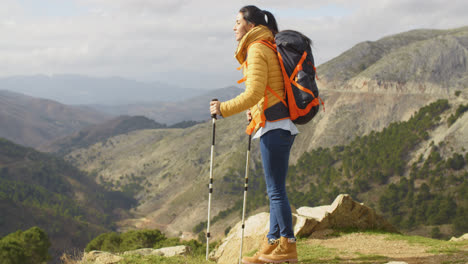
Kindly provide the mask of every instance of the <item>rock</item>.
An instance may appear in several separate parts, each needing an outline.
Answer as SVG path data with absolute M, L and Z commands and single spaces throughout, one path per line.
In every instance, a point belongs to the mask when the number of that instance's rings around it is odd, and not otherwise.
M 319 222 L 323 220 L 332 210 L 331 211 L 331 206 L 320 206 L 316 207 L 302 207 L 297 210 L 297 212 L 298 214 L 312 218 L 318 221 Z
M 269 229 L 269 213 L 261 213 L 247 218 L 245 225 L 243 245 L 243 253 L 247 253 L 260 247 L 262 241 Z M 217 264 L 229 264 L 236 263 L 239 258 L 240 245 L 241 241 L 241 234 L 242 230 L 241 226 L 242 222 L 240 222 L 234 226 L 228 234 L 222 241 L 220 245 L 215 251 L 210 254 L 210 259 L 217 261 Z
M 170 257 L 182 255 L 187 255 L 191 252 L 191 248 L 187 246 L 177 246 L 171 247 L 157 249 L 147 248 L 139 249 L 125 252 L 121 255 L 141 255 L 145 256 L 150 255 L 155 255 L 159 256 Z M 82 259 L 82 263 L 103 264 L 113 264 L 118 262 L 124 259 L 123 257 L 113 254 L 107 252 L 99 251 L 92 251 L 88 253 L 85 253 Z
M 463 235 L 458 238 L 454 237 L 451 238 L 450 241 L 456 242 L 468 240 L 468 233 L 467 233 Z
M 361 230 L 376 229 L 392 232 L 398 231 L 382 217 L 376 214 L 374 210 L 362 204 L 355 201 L 347 194 L 340 194 L 331 205 L 315 207 L 302 207 L 296 210 L 293 214 L 293 218 L 294 232 L 296 236 L 309 237 L 323 237 L 333 232 L 333 229 L 340 228 L 356 228 Z M 247 253 L 259 248 L 263 239 L 266 235 L 269 229 L 269 213 L 261 213 L 247 218 L 245 225 L 243 253 Z M 212 259 L 217 261 L 218 264 L 231 263 L 239 258 L 241 231 L 241 223 L 239 222 L 222 241 L 219 247 L 210 255 Z
M 389 262 L 385 264 L 409 264 L 407 262 L 393 261 Z
M 307 217 L 303 215 L 299 214 L 293 214 L 293 220 L 294 232 L 296 236 L 303 237 L 309 236 L 313 231 L 316 226 L 317 226 L 319 222 L 315 218 Z
M 334 201 L 330 207 L 330 211 L 319 224 L 324 225 L 316 227 L 316 229 L 337 228 L 356 228 L 362 230 L 376 229 L 391 232 L 397 232 L 397 229 L 381 216 L 377 215 L 373 209 L 355 201 L 347 194 L 340 194 Z
M 129 251 L 124 252 L 123 255 L 156 255 L 160 256 L 169 257 L 184 255 L 188 255 L 190 253 L 191 249 L 190 247 L 186 246 L 175 246 L 173 247 L 169 247 L 157 249 L 147 248 L 140 249 Z
M 376 214 L 374 210 L 362 204 L 355 201 L 347 194 L 340 194 L 330 206 L 321 206 L 312 208 L 308 207 L 302 207 L 296 210 L 299 215 L 316 221 L 316 223 L 310 220 L 310 224 L 301 227 L 295 226 L 295 232 L 302 236 L 308 236 L 315 232 L 328 229 L 345 228 L 356 228 L 361 230 L 376 229 L 391 232 L 395 232 L 398 230 L 382 217 Z
M 107 252 L 99 251 L 90 251 L 92 252 L 85 253 L 83 257 L 83 262 L 86 263 L 91 262 L 94 264 L 112 264 L 117 263 L 124 259 L 121 257 Z

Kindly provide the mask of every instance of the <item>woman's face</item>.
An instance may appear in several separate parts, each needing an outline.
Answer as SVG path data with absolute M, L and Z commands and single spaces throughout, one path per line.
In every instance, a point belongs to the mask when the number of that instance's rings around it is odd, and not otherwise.
M 236 37 L 236 41 L 240 41 L 245 34 L 251 29 L 255 26 L 254 25 L 250 23 L 247 22 L 244 18 L 243 13 L 239 12 L 236 18 L 236 21 L 235 25 L 233 29 L 235 33 Z

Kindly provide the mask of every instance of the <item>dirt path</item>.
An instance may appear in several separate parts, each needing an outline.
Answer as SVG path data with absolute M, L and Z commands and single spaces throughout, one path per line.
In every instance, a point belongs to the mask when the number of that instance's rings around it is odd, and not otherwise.
M 468 264 L 468 244 L 465 244 L 453 252 L 439 253 L 431 251 L 432 247 L 414 243 L 410 243 L 405 240 L 390 240 L 388 235 L 353 233 L 339 237 L 335 237 L 324 239 L 312 239 L 308 240 L 308 244 L 319 246 L 336 250 L 341 262 L 330 262 L 333 263 L 387 263 L 390 261 L 403 261 L 409 264 L 452 264 L 450 263 Z

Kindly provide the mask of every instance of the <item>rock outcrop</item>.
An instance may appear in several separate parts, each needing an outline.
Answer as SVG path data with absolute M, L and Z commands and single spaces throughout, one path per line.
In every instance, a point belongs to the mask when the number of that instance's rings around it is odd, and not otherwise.
M 449 240 L 455 242 L 464 241 L 468 240 L 468 233 L 467 233 L 463 235 L 457 238 L 458 237 L 453 237 Z
M 353 228 L 363 230 L 376 229 L 391 232 L 397 232 L 396 228 L 389 223 L 382 217 L 376 214 L 374 210 L 364 205 L 353 200 L 349 195 L 340 194 L 331 205 L 315 207 L 302 207 L 297 209 L 293 214 L 294 234 L 299 237 L 307 237 L 330 229 Z M 261 213 L 250 217 L 246 220 L 243 244 L 243 252 L 246 253 L 256 250 L 260 245 L 263 237 L 267 234 L 269 227 L 269 213 Z M 212 259 L 217 261 L 218 264 L 231 263 L 235 259 L 239 259 L 239 254 L 241 239 L 241 223 L 239 222 L 229 233 L 218 248 L 210 255 Z
M 90 251 L 92 252 L 85 253 L 82 260 L 85 263 L 106 264 L 112 264 L 117 263 L 123 259 L 122 257 L 115 255 L 111 253 L 100 251 Z
M 103 264 L 113 264 L 125 259 L 121 256 L 130 255 L 144 255 L 142 256 L 154 255 L 168 257 L 170 257 L 189 254 L 191 250 L 189 246 L 176 246 L 174 247 L 170 247 L 158 249 L 146 248 L 129 251 L 127 251 L 121 254 L 114 254 L 106 252 L 100 251 L 92 251 L 84 254 L 83 259 L 82 259 L 84 263 Z

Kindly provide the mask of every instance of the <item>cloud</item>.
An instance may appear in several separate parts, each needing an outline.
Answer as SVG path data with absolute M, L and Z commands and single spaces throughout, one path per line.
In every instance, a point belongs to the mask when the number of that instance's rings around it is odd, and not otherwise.
M 163 81 L 182 86 L 216 88 L 234 84 L 241 74 L 235 70 L 237 63 L 233 57 L 236 45 L 232 29 L 236 13 L 242 6 L 251 3 L 247 1 L 236 2 L 207 0 L 203 1 L 185 0 L 162 1 L 144 0 L 70 0 L 70 11 L 80 5 L 81 13 L 66 12 L 67 4 L 60 7 L 66 15 L 35 16 L 29 7 L 12 0 L 3 0 L 0 4 L 0 76 L 15 75 L 73 73 L 97 76 L 120 76 L 133 79 Z M 276 17 L 280 27 L 298 30 L 313 38 L 316 61 L 321 64 L 362 41 L 375 40 L 388 35 L 418 28 L 451 28 L 466 25 L 464 10 L 468 10 L 468 1 L 412 0 L 383 0 L 379 1 L 361 0 L 352 1 L 334 0 L 323 2 L 304 0 L 296 0 L 292 8 L 290 2 L 279 0 L 255 1 L 257 6 L 271 11 Z

